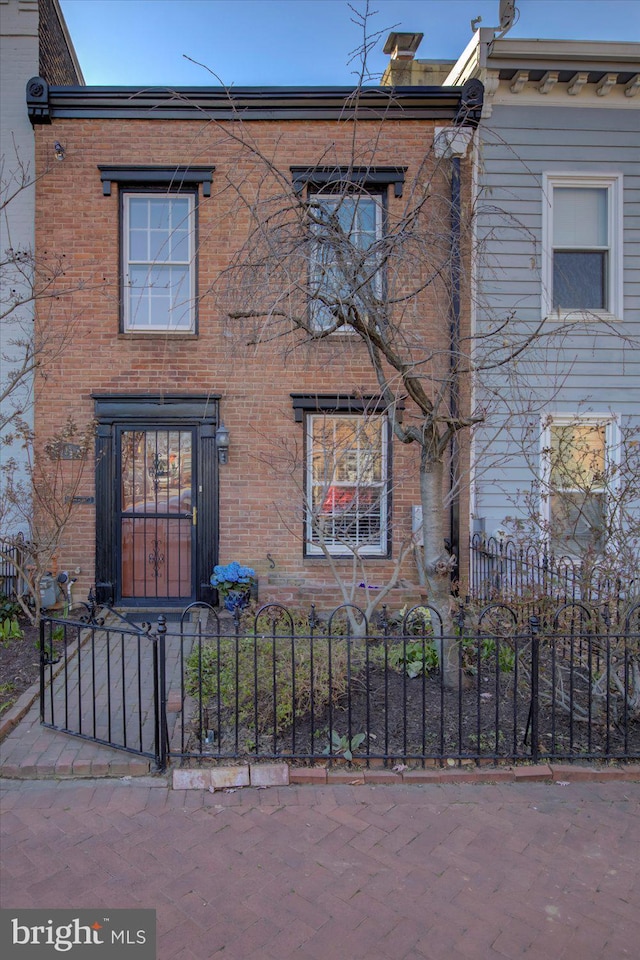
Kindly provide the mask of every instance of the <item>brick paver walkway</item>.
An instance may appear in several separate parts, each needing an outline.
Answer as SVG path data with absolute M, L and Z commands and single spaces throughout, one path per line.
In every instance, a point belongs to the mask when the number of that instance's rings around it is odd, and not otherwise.
M 637 957 L 639 940 L 640 784 L 624 782 L 527 783 L 496 785 L 305 786 L 229 792 L 171 791 L 160 777 L 121 781 L 4 781 L 2 820 L 2 902 L 5 907 L 152 907 L 158 909 L 158 960 L 243 960 L 265 958 L 305 960 L 480 960 L 525 957 L 529 960 L 612 960 Z
M 90 632 L 68 627 L 65 657 L 49 672 L 44 704 L 44 722 L 84 734 L 88 737 L 118 744 L 148 754 L 143 756 L 71 736 L 40 724 L 39 684 L 23 694 L 14 712 L 25 713 L 14 727 L 8 714 L 1 717 L 0 732 L 5 735 L 0 745 L 0 775 L 5 777 L 138 776 L 147 774 L 154 768 L 155 740 L 153 670 L 153 641 L 148 635 L 138 636 L 117 625 Z M 166 638 L 165 668 L 168 693 L 174 691 L 178 699 L 181 687 L 181 649 L 186 657 L 191 648 L 194 625 L 187 622 L 180 637 L 177 625 L 171 623 Z M 169 736 L 176 750 L 180 750 L 181 716 L 170 709 L 168 714 Z M 10 728 L 5 734 L 2 726 Z

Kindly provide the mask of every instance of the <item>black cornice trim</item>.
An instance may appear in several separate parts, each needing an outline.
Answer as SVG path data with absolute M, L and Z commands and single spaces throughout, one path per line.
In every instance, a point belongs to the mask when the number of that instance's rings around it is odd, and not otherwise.
M 345 394 L 291 394 L 295 422 L 302 422 L 304 413 L 361 413 L 369 415 L 383 412 L 387 409 L 388 405 L 380 395 L 365 395 L 357 397 Z M 404 400 L 398 400 L 397 405 L 398 409 L 404 410 Z
M 198 421 L 216 423 L 220 394 L 200 395 L 171 395 L 129 394 L 123 395 L 93 393 L 95 417 L 102 423 L 117 421 L 141 421 L 151 418 L 167 421 L 181 421 L 187 419 Z
M 406 167 L 395 167 L 373 166 L 369 167 L 351 166 L 318 167 L 300 166 L 291 166 L 290 169 L 295 192 L 300 193 L 306 185 L 321 186 L 338 184 L 375 185 L 381 186 L 393 184 L 395 196 L 399 198 L 403 195 Z
M 169 189 L 177 190 L 186 185 L 192 186 L 202 184 L 202 193 L 204 197 L 210 197 L 212 178 L 215 167 L 211 166 L 188 166 L 132 165 L 128 166 L 99 164 L 98 168 L 101 173 L 101 180 L 103 184 L 103 195 L 110 196 L 112 182 L 134 185 L 138 184 L 163 186 Z
M 27 104 L 31 124 L 47 123 L 56 118 L 155 119 L 263 119 L 344 119 L 356 117 L 360 119 L 427 119 L 452 120 L 459 114 L 462 92 L 460 87 L 366 87 L 359 90 L 349 87 L 251 87 L 226 89 L 221 87 L 186 87 L 168 88 L 48 86 L 42 78 L 34 78 L 27 83 Z

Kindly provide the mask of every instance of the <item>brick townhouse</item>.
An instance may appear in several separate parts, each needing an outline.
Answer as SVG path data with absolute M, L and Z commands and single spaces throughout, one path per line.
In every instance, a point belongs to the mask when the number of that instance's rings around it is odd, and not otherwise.
M 95 424 L 96 456 L 87 458 L 76 490 L 73 518 L 57 551 L 60 565 L 79 569 L 78 598 L 95 582 L 100 599 L 123 605 L 168 606 L 215 599 L 209 581 L 214 564 L 236 560 L 257 570 L 260 601 L 339 603 L 332 565 L 348 579 L 354 574 L 354 549 L 361 561 L 354 576 L 372 588 L 387 581 L 411 533 L 419 497 L 418 445 L 398 443 L 392 435 L 364 342 L 345 327 L 326 337 L 326 290 L 335 295 L 337 260 L 322 243 L 322 223 L 337 220 L 365 264 L 370 248 L 381 258 L 369 277 L 371 293 L 405 315 L 402 335 L 447 376 L 453 319 L 464 336 L 469 323 L 464 284 L 457 316 L 453 316 L 448 275 L 438 283 L 419 282 L 428 265 L 380 255 L 386 234 L 411 210 L 427 224 L 442 199 L 436 234 L 445 251 L 451 244 L 451 187 L 468 197 L 470 160 L 450 147 L 456 138 L 444 136 L 445 147 L 433 148 L 443 129 L 473 127 L 479 116 L 481 89 L 418 87 L 388 91 L 333 88 L 165 89 L 55 87 L 36 77 L 27 86 L 28 111 L 36 134 L 37 171 L 36 249 L 65 259 L 55 298 L 39 308 L 65 348 L 37 382 L 35 419 L 38 442 L 43 445 L 70 417 L 79 429 Z M 282 245 L 290 242 L 289 303 L 317 277 L 318 303 L 303 303 L 310 329 L 277 324 Z M 419 599 L 421 592 L 410 550 L 389 605 Z M 283 234 L 310 202 L 318 220 L 297 251 L 295 229 L 288 240 Z M 469 512 L 444 506 L 452 540 L 467 542 L 456 518 Z M 406 423 L 413 417 L 411 400 L 397 390 Z M 429 178 L 430 188 L 417 208 L 416 192 Z M 251 311 L 256 299 L 273 299 L 268 309 Z M 59 447 L 60 457 L 74 457 L 72 448 Z M 404 304 L 401 291 L 419 290 Z M 61 468 L 78 470 L 73 458 Z

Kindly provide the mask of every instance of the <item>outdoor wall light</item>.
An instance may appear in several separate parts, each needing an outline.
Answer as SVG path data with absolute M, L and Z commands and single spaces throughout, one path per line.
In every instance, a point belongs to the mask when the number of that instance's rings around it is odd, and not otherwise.
M 64 148 L 58 140 L 54 144 L 54 151 L 56 160 L 61 161 L 65 160 L 65 152 Z
M 219 464 L 226 464 L 228 461 L 228 454 L 230 439 L 229 431 L 225 426 L 223 422 L 220 422 L 215 435 L 216 444 L 218 455 L 218 460 Z

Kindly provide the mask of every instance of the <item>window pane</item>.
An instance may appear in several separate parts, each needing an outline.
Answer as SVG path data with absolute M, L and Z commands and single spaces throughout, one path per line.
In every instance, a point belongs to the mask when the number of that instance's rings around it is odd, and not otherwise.
M 377 215 L 377 211 L 378 203 L 371 198 L 360 198 L 358 203 L 353 232 L 353 243 L 362 249 L 365 249 L 376 241 Z
M 173 230 L 170 240 L 171 244 L 171 260 L 175 261 L 189 262 L 189 234 L 185 229 Z
M 137 289 L 133 286 L 129 292 L 129 327 L 134 328 L 147 327 L 149 322 L 149 299 L 147 289 Z
M 129 276 L 129 285 L 140 289 L 148 286 L 148 277 L 149 271 L 146 265 L 139 266 L 134 265 L 130 267 Z
M 130 239 L 129 256 L 132 261 L 149 261 L 148 238 L 149 235 L 147 230 L 133 229 L 130 232 Z
M 161 229 L 165 231 L 169 230 L 171 205 L 178 201 L 173 201 L 166 199 L 153 199 L 149 201 L 150 207 L 150 225 L 151 229 Z
M 187 229 L 189 216 L 189 201 L 185 197 L 171 200 L 171 226 L 173 230 L 178 229 Z
M 149 233 L 149 260 L 152 262 L 159 261 L 163 262 L 171 259 L 170 254 L 169 235 L 167 231 L 157 230 L 151 230 Z
M 606 274 L 607 256 L 606 252 L 566 252 L 554 251 L 553 264 L 553 307 L 563 309 L 581 309 L 590 310 L 607 309 L 606 282 Z
M 164 328 L 169 326 L 171 313 L 171 299 L 167 296 L 158 295 L 155 290 L 150 298 L 150 323 L 152 327 L 159 328 Z
M 551 428 L 551 483 L 555 489 L 576 489 L 589 490 L 596 486 L 601 486 L 605 467 L 606 443 L 606 427 L 602 424 L 554 424 Z
M 131 228 L 141 228 L 148 229 L 149 205 L 148 200 L 140 198 L 129 198 L 129 222 Z
M 565 493 L 551 495 L 551 545 L 557 552 L 582 553 L 588 549 L 599 553 L 603 549 L 606 518 L 606 502 L 604 493 Z
M 382 419 L 367 422 L 361 417 L 340 416 L 330 417 L 310 417 L 310 490 L 312 515 L 308 517 L 309 539 L 317 544 L 321 538 L 332 551 L 344 553 L 356 547 L 379 553 L 384 546 L 383 541 L 386 512 L 386 485 L 383 481 L 384 423 Z
M 579 248 L 603 246 L 608 246 L 607 211 L 607 190 L 603 188 L 567 188 L 555 187 L 553 193 L 554 248 L 560 246 Z

